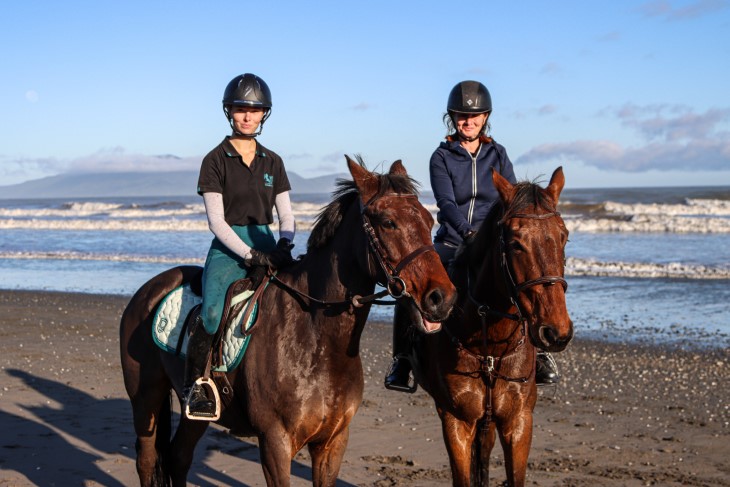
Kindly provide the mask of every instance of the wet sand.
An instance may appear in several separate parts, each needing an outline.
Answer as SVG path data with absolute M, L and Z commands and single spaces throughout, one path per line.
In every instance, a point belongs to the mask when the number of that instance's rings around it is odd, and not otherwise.
M 730 351 L 726 348 L 707 350 L 681 350 L 647 344 L 610 343 L 583 339 L 578 336 L 566 351 L 556 356 L 564 377 L 560 386 L 541 389 L 535 416 L 535 429 L 526 484 L 545 486 L 730 486 Z M 0 290 L 0 486 L 53 485 L 118 486 L 137 485 L 130 406 L 122 382 L 118 351 L 118 321 L 128 297 Z M 338 486 L 450 486 L 448 462 L 432 400 L 421 390 L 411 395 L 384 390 L 381 381 L 390 361 L 390 326 L 369 322 L 361 343 L 366 383 L 365 399 L 353 422 L 349 443 Z M 219 427 L 211 427 L 199 444 L 188 482 L 193 485 L 265 486 L 254 439 L 235 438 Z M 293 486 L 311 485 L 307 452 L 301 452 L 292 463 Z M 491 485 L 500 485 L 505 479 L 499 446 L 493 454 Z

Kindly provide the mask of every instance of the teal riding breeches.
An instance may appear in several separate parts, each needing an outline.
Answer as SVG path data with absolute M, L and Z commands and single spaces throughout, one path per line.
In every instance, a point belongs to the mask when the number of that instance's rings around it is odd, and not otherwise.
M 207 333 L 213 335 L 218 329 L 223 312 L 224 301 L 228 287 L 234 282 L 247 276 L 249 269 L 242 258 L 231 251 L 216 238 L 214 238 L 208 253 L 203 273 L 203 297 L 201 315 L 204 327 Z M 246 226 L 232 226 L 235 233 L 248 245 L 252 248 L 264 252 L 270 252 L 276 247 L 276 241 L 268 225 L 250 225 Z

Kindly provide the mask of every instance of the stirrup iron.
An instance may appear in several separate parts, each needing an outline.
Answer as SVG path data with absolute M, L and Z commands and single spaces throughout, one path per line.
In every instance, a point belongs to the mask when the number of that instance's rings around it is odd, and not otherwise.
M 195 386 L 200 386 L 205 391 L 210 391 L 210 394 L 205 393 L 209 400 L 213 400 L 215 403 L 215 412 L 211 415 L 202 415 L 190 413 L 189 402 L 192 395 L 191 393 L 185 397 L 184 410 L 185 417 L 190 420 L 203 421 L 216 421 L 220 418 L 221 406 L 220 396 L 216 384 L 212 379 L 205 377 L 200 377 L 195 381 L 191 390 L 192 391 Z M 214 397 L 211 398 L 210 395 Z

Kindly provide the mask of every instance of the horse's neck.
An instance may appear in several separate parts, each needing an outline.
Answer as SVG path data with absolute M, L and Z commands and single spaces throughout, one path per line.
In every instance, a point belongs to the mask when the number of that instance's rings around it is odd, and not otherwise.
M 302 263 L 296 281 L 308 289 L 307 294 L 317 299 L 325 301 L 341 301 L 353 294 L 369 294 L 373 292 L 375 284 L 369 277 L 362 272 L 356 259 L 345 253 L 335 252 L 324 248 L 310 251 Z
M 463 274 L 460 278 L 464 292 L 460 294 L 462 301 L 462 307 L 468 315 L 465 320 L 461 320 L 462 329 L 458 332 L 467 343 L 476 348 L 483 348 L 485 329 L 488 342 L 501 341 L 509 336 L 515 322 L 500 315 L 513 314 L 516 310 L 510 298 L 505 275 L 501 265 L 501 252 L 499 246 L 499 236 L 497 228 L 492 228 L 490 235 L 483 239 L 484 249 L 472 249 L 469 257 L 462 269 Z M 482 314 L 485 308 L 492 311 Z
M 358 227 L 346 226 L 337 230 L 331 241 L 319 248 L 309 250 L 293 277 L 292 285 L 313 298 L 330 303 L 335 303 L 349 300 L 355 295 L 365 296 L 374 293 L 375 281 L 363 269 L 363 260 L 367 251 L 359 242 Z M 370 304 L 357 308 L 347 304 L 325 305 L 317 303 L 308 303 L 316 312 L 311 314 L 314 320 L 324 328 L 328 337 L 336 341 L 347 340 L 347 351 L 355 353 L 359 345 L 360 335 L 367 319 L 370 308 Z
M 474 295 L 479 302 L 485 304 L 490 308 L 501 313 L 509 313 L 512 306 L 507 285 L 507 277 L 502 266 L 499 229 L 494 226 L 485 240 L 486 244 L 484 249 L 471 254 L 467 272 L 473 272 L 471 283 Z

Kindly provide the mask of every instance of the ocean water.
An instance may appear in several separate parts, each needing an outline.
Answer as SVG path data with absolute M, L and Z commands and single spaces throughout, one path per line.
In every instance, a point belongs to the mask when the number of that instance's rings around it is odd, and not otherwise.
M 560 210 L 571 233 L 567 249 L 568 307 L 579 335 L 618 340 L 635 339 L 689 347 L 700 343 L 728 347 L 730 331 L 730 187 L 698 188 L 630 188 L 578 190 L 565 189 L 561 198 Z M 70 291 L 97 294 L 130 295 L 148 279 L 167 268 L 181 264 L 202 264 L 212 236 L 208 230 L 201 197 L 192 196 L 169 198 L 24 199 L 0 201 L 0 289 Z M 294 253 L 304 253 L 309 232 L 319 210 L 331 199 L 327 194 L 292 196 L 297 228 Z M 372 318 L 390 320 L 392 307 L 375 307 L 371 313 Z M 433 198 L 425 194 L 420 200 L 435 214 L 436 208 Z

